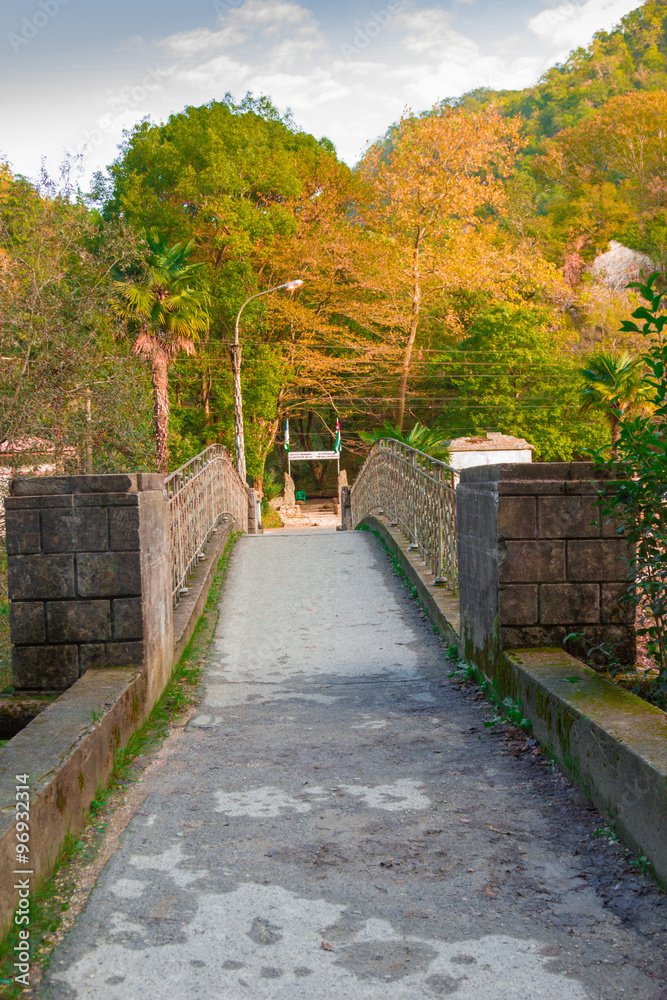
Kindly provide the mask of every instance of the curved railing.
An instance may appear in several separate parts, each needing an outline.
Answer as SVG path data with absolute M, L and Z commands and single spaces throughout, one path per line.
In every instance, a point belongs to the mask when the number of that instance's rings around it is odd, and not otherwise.
M 389 516 L 393 525 L 400 527 L 410 541 L 410 549 L 419 552 L 423 560 L 434 575 L 436 584 L 447 586 L 454 592 L 457 588 L 456 516 L 456 482 L 458 471 L 431 457 L 394 439 L 383 438 L 373 445 L 351 489 L 352 524 L 355 528 L 367 515 L 374 512 L 383 513 Z
M 234 520 L 241 531 L 248 531 L 248 493 L 246 485 L 239 475 L 226 448 L 220 445 L 212 445 L 166 477 L 165 484 L 169 497 L 171 521 L 172 587 L 174 603 L 187 591 L 186 581 L 196 567 L 205 547 L 220 521 Z

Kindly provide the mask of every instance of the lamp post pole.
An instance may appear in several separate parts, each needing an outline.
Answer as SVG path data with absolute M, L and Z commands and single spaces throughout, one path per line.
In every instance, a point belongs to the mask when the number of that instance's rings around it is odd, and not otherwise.
M 239 340 L 239 323 L 243 310 L 248 303 L 255 299 L 279 290 L 294 291 L 304 284 L 300 278 L 265 290 L 249 297 L 241 306 L 236 317 L 234 337 L 234 342 L 229 348 L 233 379 L 235 438 L 236 468 L 244 483 L 246 479 L 246 469 L 243 420 L 243 407 L 241 381 L 241 346 Z

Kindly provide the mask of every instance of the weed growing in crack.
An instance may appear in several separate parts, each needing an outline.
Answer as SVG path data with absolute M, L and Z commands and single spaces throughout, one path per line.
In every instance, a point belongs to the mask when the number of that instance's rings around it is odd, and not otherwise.
M 477 685 L 478 691 L 482 694 L 491 702 L 495 709 L 495 713 L 491 720 L 484 721 L 484 727 L 493 728 L 503 723 L 508 723 L 523 731 L 529 731 L 532 726 L 530 720 L 524 717 L 522 704 L 519 699 L 514 700 L 509 697 L 501 698 L 496 686 L 495 680 L 491 681 L 474 665 L 467 663 L 460 658 L 457 651 L 456 669 L 449 674 L 449 678 L 457 678 L 466 683 Z M 456 647 L 450 647 L 450 651 Z

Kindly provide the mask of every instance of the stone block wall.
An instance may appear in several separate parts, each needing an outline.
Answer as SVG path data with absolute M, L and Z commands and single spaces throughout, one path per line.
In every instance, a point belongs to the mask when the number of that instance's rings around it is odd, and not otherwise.
M 15 690 L 64 690 L 90 668 L 150 665 L 160 674 L 171 653 L 171 613 L 168 504 L 161 477 L 149 474 L 24 478 L 13 480 L 11 495 L 5 501 L 13 677 Z
M 604 642 L 615 644 L 623 662 L 633 662 L 635 654 L 634 608 L 618 601 L 628 588 L 628 545 L 616 532 L 614 524 L 602 523 L 592 480 L 595 471 L 590 463 L 538 463 L 481 467 L 464 470 L 457 491 L 457 506 L 461 616 L 473 644 L 478 650 L 495 641 L 502 648 L 561 646 L 566 635 L 573 632 L 584 633 L 585 643 L 569 643 L 568 650 L 582 656 L 583 647 Z

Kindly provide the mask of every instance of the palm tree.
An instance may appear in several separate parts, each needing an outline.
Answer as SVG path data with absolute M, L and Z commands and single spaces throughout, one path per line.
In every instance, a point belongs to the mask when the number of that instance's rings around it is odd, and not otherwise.
M 364 442 L 372 444 L 383 438 L 388 438 L 400 441 L 409 446 L 423 452 L 440 461 L 448 462 L 450 457 L 449 448 L 449 440 L 443 437 L 441 432 L 436 429 L 431 429 L 417 422 L 407 435 L 386 420 L 382 427 L 372 432 L 359 431 L 359 436 Z
M 164 476 L 169 470 L 168 431 L 169 412 L 168 373 L 169 365 L 180 350 L 190 355 L 195 354 L 195 343 L 200 334 L 208 330 L 210 300 L 206 265 L 188 262 L 194 246 L 193 242 L 168 245 L 158 231 L 150 230 L 146 235 L 148 250 L 144 263 L 144 273 L 139 281 L 116 281 L 122 303 L 120 311 L 134 337 L 133 352 L 150 362 L 153 392 L 157 469 Z
M 616 455 L 620 432 L 620 422 L 626 413 L 649 413 L 653 410 L 650 401 L 653 395 L 653 389 L 644 379 L 644 363 L 641 357 L 619 350 L 604 351 L 600 350 L 588 357 L 586 368 L 579 370 L 584 382 L 580 394 L 580 415 L 595 410 L 601 410 L 608 416 L 611 432 L 612 455 Z

